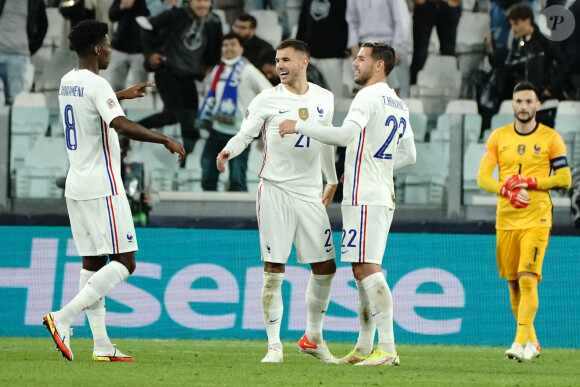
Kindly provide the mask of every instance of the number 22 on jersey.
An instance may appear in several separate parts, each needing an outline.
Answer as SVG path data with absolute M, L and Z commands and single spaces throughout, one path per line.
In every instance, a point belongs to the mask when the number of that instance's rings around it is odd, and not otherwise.
M 390 115 L 385 122 L 385 127 L 389 128 L 391 124 L 392 126 L 391 130 L 385 142 L 373 156 L 375 158 L 386 160 L 391 160 L 393 157 L 392 153 L 387 153 L 389 146 L 392 142 L 398 130 L 399 126 L 402 126 L 402 130 L 400 134 L 397 139 L 397 145 L 405 132 L 407 124 L 405 118 L 401 117 L 399 122 L 397 122 L 397 118 L 393 115 Z

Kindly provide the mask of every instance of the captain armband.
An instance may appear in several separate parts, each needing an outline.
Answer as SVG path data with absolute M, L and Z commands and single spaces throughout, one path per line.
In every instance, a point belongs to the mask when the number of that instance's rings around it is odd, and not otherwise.
M 557 157 L 551 160 L 550 161 L 551 167 L 554 171 L 557 170 L 561 168 L 569 167 L 568 160 L 567 162 L 567 158 L 564 154 L 564 156 Z

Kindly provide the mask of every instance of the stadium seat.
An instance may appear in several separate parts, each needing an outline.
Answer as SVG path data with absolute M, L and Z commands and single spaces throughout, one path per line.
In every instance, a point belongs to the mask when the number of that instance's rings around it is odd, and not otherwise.
M 513 113 L 512 100 L 510 99 L 508 100 L 504 100 L 500 105 L 499 109 L 498 114 L 511 114 L 513 117 Z
M 256 35 L 261 38 L 265 40 L 269 43 L 275 48 L 280 41 L 282 36 L 282 26 L 279 24 L 277 11 L 272 10 L 252 10 L 248 13 L 256 18 L 257 22 Z
M 491 128 L 492 130 L 510 124 L 514 122 L 514 118 L 513 111 L 512 111 L 508 114 L 501 114 L 503 113 L 496 114 L 492 117 L 491 122 Z
M 23 91 L 17 95 L 13 103 L 12 107 L 46 107 L 46 99 L 44 94 L 42 93 L 29 92 Z
M 49 93 L 47 100 L 47 104 L 55 100 L 54 106 L 58 106 L 58 99 L 54 97 L 54 91 L 58 90 L 62 76 L 67 73 L 78 65 L 78 58 L 75 52 L 70 50 L 60 50 L 54 52 L 44 68 L 41 77 L 36 84 L 36 90 L 42 92 Z
M 459 99 L 457 100 L 453 100 L 449 101 L 446 107 L 445 112 L 447 114 L 457 113 L 462 114 L 478 114 L 478 108 L 476 100 L 466 99 Z
M 463 204 L 473 204 L 473 196 L 493 196 L 493 194 L 481 189 L 477 183 L 477 176 L 479 169 L 480 163 L 484 153 L 485 145 L 480 143 L 472 142 L 466 148 L 463 160 Z M 498 176 L 497 167 L 493 175 L 497 180 Z
M 415 89 L 416 95 L 412 96 L 423 100 L 425 114 L 440 114 L 444 112 L 448 101 L 453 100 L 458 98 L 460 93 L 462 78 L 461 74 L 457 67 L 457 59 L 452 56 L 429 55 L 424 68 L 418 73 L 417 84 Z
M 336 98 L 335 101 L 334 113 L 332 122 L 334 126 L 338 127 L 342 126 L 343 122 L 347 115 L 351 105 L 353 98 Z
M 558 105 L 558 114 L 567 115 L 573 115 L 580 116 L 580 101 L 560 101 Z
M 222 31 L 223 35 L 225 35 L 230 32 L 230 25 L 228 24 L 225 11 L 221 9 L 212 9 L 212 12 L 216 14 L 220 19 L 222 26 Z
M 445 193 L 445 183 L 449 174 L 449 142 L 436 142 L 426 143 L 416 142 L 417 154 L 417 163 L 395 171 L 396 188 L 399 199 L 402 197 L 405 204 L 443 204 Z
M 69 163 L 64 141 L 59 138 L 55 138 L 40 136 L 36 140 L 25 156 L 23 164 L 15 169 L 15 179 L 13 183 L 15 187 L 15 197 L 22 198 L 57 198 L 62 196 L 62 190 L 56 186 L 56 178 L 67 176 L 66 175 Z
M 477 13 L 464 11 L 461 15 L 457 29 L 456 55 L 457 54 L 459 68 L 464 78 L 465 79 L 472 70 L 480 68 L 485 58 L 486 50 L 484 38 L 490 27 L 490 17 L 488 13 L 478 12 Z M 466 2 L 464 1 L 464 8 Z
M 464 142 L 467 143 L 477 141 L 480 131 L 482 119 L 480 115 L 476 113 L 463 114 L 463 122 Z M 449 141 L 450 135 L 450 114 L 443 114 L 438 117 L 437 122 L 436 130 L 431 131 L 431 141 Z
M 17 106 L 12 108 L 10 131 L 11 131 L 11 143 L 10 166 L 11 170 L 23 165 L 28 150 L 33 146 L 35 141 L 46 133 L 49 125 L 49 109 L 45 107 L 19 107 Z
M 415 141 L 423 142 L 425 141 L 425 137 L 427 130 L 427 122 L 428 120 L 426 115 L 422 113 L 416 113 L 410 112 L 409 115 L 410 124 L 413 131 Z
M 402 99 L 410 113 L 424 113 L 424 110 L 423 103 L 420 99 L 414 98 L 409 98 L 405 99 Z

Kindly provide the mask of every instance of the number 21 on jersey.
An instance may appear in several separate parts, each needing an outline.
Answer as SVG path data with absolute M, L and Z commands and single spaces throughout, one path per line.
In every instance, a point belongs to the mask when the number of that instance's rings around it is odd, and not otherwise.
M 77 141 L 75 121 L 73 109 L 70 104 L 65 106 L 64 113 L 65 133 L 66 145 L 69 150 L 77 150 Z

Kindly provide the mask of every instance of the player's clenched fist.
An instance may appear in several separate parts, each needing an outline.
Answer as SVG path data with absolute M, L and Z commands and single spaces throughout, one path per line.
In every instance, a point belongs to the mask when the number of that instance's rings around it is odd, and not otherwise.
M 295 128 L 297 121 L 293 120 L 290 120 L 286 119 L 279 124 L 279 133 L 282 138 L 286 134 L 290 134 L 295 133 Z

